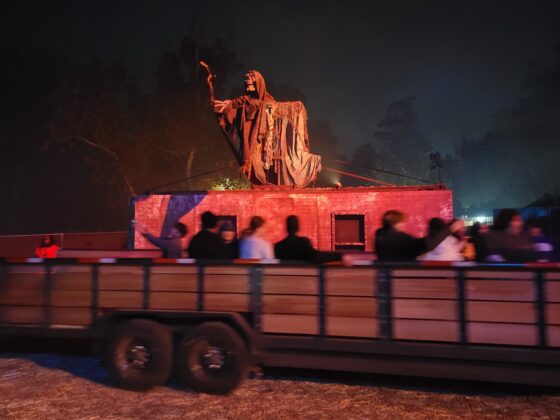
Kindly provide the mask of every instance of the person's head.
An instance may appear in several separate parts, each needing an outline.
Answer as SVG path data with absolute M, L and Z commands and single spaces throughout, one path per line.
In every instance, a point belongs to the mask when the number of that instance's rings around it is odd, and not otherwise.
M 221 223 L 220 228 L 220 234 L 225 243 L 230 243 L 234 240 L 236 236 L 236 232 L 234 227 L 232 223 L 228 221 L 225 221 Z
M 476 221 L 476 222 L 473 223 L 469 230 L 469 236 L 473 237 L 473 238 L 477 237 L 482 233 L 481 230 L 481 226 L 482 226 L 481 222 Z
M 538 219 L 533 218 L 526 221 L 525 226 L 526 229 L 532 237 L 538 237 L 542 235 L 543 233 L 542 225 Z
M 242 233 L 242 238 L 246 238 L 252 236 L 257 233 L 259 229 L 263 226 L 264 222 L 263 218 L 259 216 L 256 216 L 252 217 L 248 228 L 244 229 Z
M 514 234 L 520 234 L 523 228 L 523 221 L 518 211 L 514 209 L 501 209 L 498 213 L 494 222 L 493 229 L 497 231 L 507 231 Z
M 403 213 L 397 210 L 390 210 L 385 212 L 382 218 L 382 224 L 383 228 L 391 228 L 391 227 L 395 229 L 400 230 L 401 226 L 404 221 L 405 217 Z
M 264 225 L 264 220 L 262 217 L 258 216 L 255 216 L 251 219 L 249 228 L 254 232 L 255 232 L 259 229 Z
M 44 235 L 42 238 L 40 247 L 48 247 L 55 244 L 54 240 L 53 239 L 50 235 Z
M 171 231 L 171 232 L 170 236 L 174 238 L 180 238 L 184 237 L 187 233 L 188 231 L 186 225 L 180 222 L 176 222 Z
M 202 229 L 208 229 L 208 230 L 216 228 L 218 220 L 216 216 L 211 212 L 209 211 L 205 211 L 201 216 L 202 225 Z
M 295 235 L 299 230 L 299 221 L 298 217 L 294 215 L 291 215 L 287 217 L 286 222 L 286 227 L 288 234 Z
M 434 236 L 441 232 L 445 227 L 446 225 L 444 221 L 440 218 L 435 217 L 437 218 L 432 218 L 429 220 L 428 227 L 428 235 L 430 236 Z

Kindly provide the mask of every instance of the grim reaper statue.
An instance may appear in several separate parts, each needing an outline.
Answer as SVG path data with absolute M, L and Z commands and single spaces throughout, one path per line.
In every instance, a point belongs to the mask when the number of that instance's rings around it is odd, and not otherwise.
M 241 166 L 241 170 L 254 185 L 291 185 L 302 189 L 316 180 L 321 168 L 321 157 L 310 153 L 307 125 L 307 114 L 303 103 L 299 101 L 291 102 L 278 102 L 267 92 L 264 78 L 257 70 L 250 70 L 245 77 L 245 94 L 237 98 L 223 101 L 213 99 L 213 88 L 210 92 L 212 104 L 219 122 Z M 211 80 L 209 75 L 209 87 L 211 87 Z

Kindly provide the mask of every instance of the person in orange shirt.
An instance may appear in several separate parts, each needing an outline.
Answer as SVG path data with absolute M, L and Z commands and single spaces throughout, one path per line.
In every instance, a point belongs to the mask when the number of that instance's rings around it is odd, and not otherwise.
M 35 256 L 41 258 L 57 258 L 57 253 L 60 248 L 53 240 L 50 235 L 43 236 L 43 238 L 39 246 L 35 250 Z

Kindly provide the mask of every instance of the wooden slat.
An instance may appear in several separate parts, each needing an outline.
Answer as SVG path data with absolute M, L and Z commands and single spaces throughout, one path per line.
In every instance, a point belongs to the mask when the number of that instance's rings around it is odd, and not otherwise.
M 24 288 L 22 289 L 15 287 L 6 288 L 0 287 L 0 304 L 5 305 L 23 305 L 32 306 L 45 304 L 44 297 L 44 292 L 42 288 Z
M 353 296 L 375 296 L 375 271 L 370 269 L 358 269 L 354 270 L 334 269 L 327 269 L 325 272 L 325 279 L 326 295 Z M 353 273 L 355 273 L 357 277 L 352 277 Z
M 469 279 L 501 279 L 522 280 L 522 279 L 531 280 L 535 274 L 531 271 L 502 271 L 504 270 L 496 271 L 468 270 L 470 271 L 465 271 L 465 277 Z
M 348 317 L 328 316 L 326 320 L 326 334 L 330 336 L 357 337 L 365 337 L 372 338 L 378 336 L 378 319 L 368 317 L 364 318 Z
M 546 307 L 546 320 L 547 324 L 551 324 L 560 325 L 560 304 L 552 303 L 547 303 L 545 309 Z
M 457 295 L 455 280 L 441 279 L 394 279 L 392 283 L 393 287 L 393 297 L 400 298 L 430 298 L 451 299 L 455 299 Z
M 324 272 L 325 279 L 330 282 L 335 283 L 341 282 L 342 283 L 346 282 L 350 280 L 356 280 L 365 282 L 369 282 L 376 278 L 376 270 L 372 268 L 329 268 L 327 265 Z
M 150 277 L 150 290 L 155 291 L 195 292 L 198 290 L 198 274 L 194 274 L 190 273 L 186 274 L 172 273 L 161 273 L 152 273 Z
M 249 308 L 249 295 L 245 294 L 230 294 L 210 293 L 206 293 L 204 305 L 205 310 L 214 311 L 231 311 L 248 312 Z
M 98 306 L 101 308 L 132 309 L 138 309 L 143 307 L 143 293 L 134 291 L 98 291 Z
M 92 285 L 92 266 L 54 266 L 51 274 L 52 286 L 53 290 L 57 289 L 62 290 L 90 290 Z
M 99 290 L 142 290 L 143 286 L 143 267 L 131 266 L 101 266 L 99 269 L 99 275 L 98 286 Z
M 505 280 L 501 281 L 489 280 L 467 280 L 465 288 L 467 300 L 486 300 L 509 301 L 525 301 L 529 302 L 534 300 L 535 295 L 534 288 L 534 283 L 531 281 L 509 281 Z
M 544 278 L 547 280 L 560 280 L 560 271 L 555 271 L 553 272 L 548 272 L 544 273 Z
M 393 278 L 397 278 L 401 277 L 410 278 L 455 278 L 456 275 L 454 270 L 428 269 L 421 268 L 423 269 L 396 269 L 392 270 L 392 274 Z
M 407 318 L 428 319 L 432 319 L 454 321 L 458 318 L 458 312 L 455 301 L 447 300 L 412 299 L 411 299 L 393 299 L 393 314 L 394 318 Z
M 169 274 L 181 276 L 189 276 L 193 275 L 198 276 L 198 267 L 190 265 L 154 265 L 150 267 L 150 273 L 153 275 L 162 275 Z
M 179 292 L 175 291 L 173 292 L 154 292 L 150 293 L 150 309 L 171 310 L 197 310 L 197 293 Z
M 545 292 L 546 300 L 549 302 L 560 302 L 560 282 L 555 282 L 557 281 L 552 282 L 548 281 L 545 284 Z
M 301 294 L 316 295 L 318 292 L 318 277 L 290 277 L 278 276 L 264 276 L 263 281 L 263 294 Z
M 44 282 L 45 278 L 43 275 L 24 275 L 13 277 L 10 274 L 10 277 L 0 281 L 0 293 L 7 291 L 16 291 L 27 290 L 31 291 L 36 290 L 42 290 L 44 286 Z
M 469 342 L 474 343 L 497 344 L 524 345 L 537 345 L 537 327 L 532 325 L 518 324 L 480 323 L 472 322 L 467 325 L 467 331 Z
M 233 276 L 248 277 L 250 269 L 247 267 L 225 266 L 206 266 L 204 269 L 205 274 L 214 275 L 226 275 Z
M 91 307 L 92 299 L 90 291 L 78 290 L 52 290 L 51 295 L 51 302 L 52 306 L 57 307 Z
M 549 326 L 547 329 L 547 335 L 548 345 L 552 347 L 560 347 L 560 326 Z
M 267 314 L 263 315 L 262 330 L 266 333 L 277 333 L 300 334 L 307 334 L 316 335 L 318 332 L 318 316 L 302 315 L 270 314 Z
M 393 337 L 396 339 L 421 340 L 432 341 L 447 341 L 454 342 L 459 340 L 459 327 L 457 322 L 449 321 L 415 320 L 393 319 Z
M 35 306 L 5 306 L 0 308 L 0 323 L 27 324 L 40 324 L 46 322 L 45 314 L 46 313 L 43 307 Z
M 9 273 L 8 278 L 15 278 L 23 274 L 38 275 L 43 275 L 46 271 L 46 267 L 41 264 L 30 264 L 26 265 L 11 265 L 7 267 L 7 273 Z
M 3 278 L 0 282 L 0 304 L 7 305 L 21 305 L 32 306 L 45 304 L 44 298 L 45 276 L 43 271 L 36 270 L 35 272 L 19 273 L 10 272 L 7 277 Z
M 92 323 L 91 310 L 88 308 L 51 308 L 51 324 L 66 325 L 74 325 L 87 326 Z
M 327 297 L 326 302 L 327 315 L 331 317 L 344 317 L 371 318 L 377 316 L 377 302 L 374 298 L 352 297 Z
M 302 276 L 311 276 L 313 277 L 318 276 L 319 269 L 315 267 L 301 267 L 279 266 L 263 266 L 263 276 L 283 276 L 294 277 L 298 278 Z
M 293 314 L 318 315 L 318 299 L 314 296 L 303 296 L 281 295 L 264 295 L 262 298 L 262 312 L 266 314 L 272 313 L 279 314 Z
M 536 315 L 535 308 L 533 303 L 505 302 L 495 302 L 471 301 L 466 303 L 467 321 L 487 321 L 500 322 L 523 323 L 529 323 L 531 324 L 536 322 Z
M 249 278 L 246 274 L 245 276 L 233 275 L 207 274 L 205 277 L 205 281 L 204 288 L 206 292 L 219 292 L 242 293 L 248 293 L 249 289 L 248 280 Z

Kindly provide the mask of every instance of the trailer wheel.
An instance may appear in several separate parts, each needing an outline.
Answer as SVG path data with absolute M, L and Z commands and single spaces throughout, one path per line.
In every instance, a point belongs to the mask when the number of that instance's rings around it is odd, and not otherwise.
M 186 334 L 181 341 L 178 350 L 177 359 L 180 381 L 186 386 L 193 390 L 213 394 L 227 394 L 239 386 L 247 374 L 247 353 L 245 344 L 237 332 L 222 322 L 208 322 L 202 324 Z
M 107 350 L 107 364 L 111 378 L 120 387 L 133 390 L 147 390 L 155 386 L 165 383 L 171 374 L 172 364 L 172 339 L 170 331 L 162 325 L 151 320 L 137 319 L 125 322 L 117 327 L 109 340 Z

